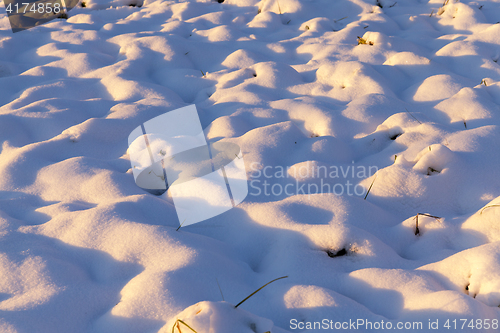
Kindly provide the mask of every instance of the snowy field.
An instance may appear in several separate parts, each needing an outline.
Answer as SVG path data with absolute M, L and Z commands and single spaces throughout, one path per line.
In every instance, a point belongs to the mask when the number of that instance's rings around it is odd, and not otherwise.
M 258 333 L 360 331 L 455 332 L 499 332 L 500 307 L 500 0 L 268 0 L 184 1 L 88 0 L 70 10 L 68 17 L 13 34 L 2 2 L 0 10 L 0 333 L 104 333 L 193 332 L 177 318 L 199 333 Z M 159 115 L 195 103 L 207 141 L 236 143 L 243 152 L 250 194 L 239 206 L 208 220 L 182 228 L 169 197 L 151 195 L 135 184 L 128 152 L 128 136 L 134 128 Z M 271 280 L 284 276 L 238 306 L 233 306 Z

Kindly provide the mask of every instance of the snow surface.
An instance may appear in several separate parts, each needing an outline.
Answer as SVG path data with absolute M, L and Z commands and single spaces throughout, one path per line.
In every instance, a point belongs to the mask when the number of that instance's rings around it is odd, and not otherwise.
M 324 320 L 422 321 L 426 332 L 428 321 L 439 320 L 441 332 L 446 319 L 500 319 L 500 0 L 427 0 L 240 0 L 212 1 L 90 0 L 68 12 L 70 17 L 13 34 L 3 7 L 0 24 L 0 332 L 170 332 L 179 318 L 201 333 L 292 332 L 291 319 L 304 323 Z M 241 147 L 249 180 L 259 180 L 261 195 L 250 195 L 236 208 L 203 222 L 181 228 L 172 202 L 145 192 L 135 185 L 127 149 L 129 132 L 149 119 L 190 104 L 196 104 L 207 140 L 237 143 Z M 320 167 L 338 167 L 340 177 L 327 179 L 328 184 L 361 184 L 366 189 L 362 195 L 301 193 L 265 195 L 262 180 L 278 186 L 322 185 L 310 172 Z M 282 276 L 289 276 L 269 285 L 235 309 L 234 305 L 269 281 Z M 379 171 L 359 176 L 350 172 L 372 166 Z M 466 327 L 461 332 L 482 332 L 498 330 Z M 264 178 L 265 167 L 274 177 Z M 181 332 L 191 331 L 180 323 Z

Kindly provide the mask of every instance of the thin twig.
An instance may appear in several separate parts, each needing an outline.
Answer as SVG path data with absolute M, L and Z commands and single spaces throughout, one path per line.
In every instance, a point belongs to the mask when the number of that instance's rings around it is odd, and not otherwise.
M 239 306 L 255 294 L 265 287 L 273 282 L 274 282 L 281 279 L 288 278 L 288 276 L 284 276 L 273 280 L 267 283 L 252 293 L 236 305 L 235 308 L 237 308 Z
M 222 298 L 223 301 L 225 301 L 221 288 L 217 278 L 216 277 L 216 281 L 220 291 Z
M 441 217 L 434 216 L 426 213 L 419 213 L 416 215 L 421 215 L 437 219 L 441 219 Z
M 187 327 L 192 331 L 195 333 L 197 333 L 196 330 L 195 330 L 183 321 L 179 319 L 177 319 L 172 328 L 172 333 L 174 333 L 175 329 L 176 325 L 177 326 L 178 332 L 181 333 L 180 327 L 179 323 L 181 323 L 185 325 Z
M 419 235 L 420 233 L 418 225 L 418 216 L 420 215 L 429 217 L 437 219 L 440 219 L 441 217 L 434 216 L 426 213 L 417 213 L 416 217 L 415 215 L 416 223 L 415 235 Z
M 370 192 L 371 189 L 373 185 L 375 180 L 376 180 L 377 174 L 376 172 L 375 175 L 375 176 L 366 194 L 364 198 L 365 201 L 367 197 Z
M 487 206 L 481 209 L 480 214 L 481 216 L 483 212 L 483 211 L 488 208 L 495 207 L 500 207 L 500 204 L 493 204 L 488 206 Z
M 406 112 L 412 116 L 415 120 L 421 124 L 423 123 L 421 122 L 410 112 L 405 108 Z
M 181 228 L 184 223 L 186 219 L 185 219 L 176 230 L 177 231 Z

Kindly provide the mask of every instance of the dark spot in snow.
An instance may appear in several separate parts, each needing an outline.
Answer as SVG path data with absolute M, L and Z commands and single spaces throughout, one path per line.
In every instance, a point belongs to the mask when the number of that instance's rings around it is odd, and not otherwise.
M 427 171 L 427 175 L 431 175 L 435 173 L 440 173 L 440 171 L 435 169 L 431 167 L 428 167 Z
M 348 254 L 347 250 L 344 248 L 342 248 L 342 249 L 336 252 L 334 252 L 330 250 L 326 250 L 327 255 L 332 258 L 338 257 L 340 256 L 344 256 Z
M 252 76 L 257 77 L 257 74 L 255 73 L 252 74 L 254 75 Z
M 390 140 L 397 140 L 395 139 L 403 134 L 401 133 L 397 133 L 393 135 L 390 137 Z
M 371 41 L 367 41 L 363 38 L 359 36 L 357 36 L 358 40 L 358 45 L 373 45 L 375 44 Z

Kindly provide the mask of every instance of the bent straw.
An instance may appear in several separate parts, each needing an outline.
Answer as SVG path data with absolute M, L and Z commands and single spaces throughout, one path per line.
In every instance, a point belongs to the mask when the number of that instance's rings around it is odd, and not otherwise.
M 255 291 L 240 302 L 234 307 L 237 308 L 239 306 L 255 294 L 265 287 L 271 283 L 276 281 L 280 279 L 287 278 L 288 278 L 288 276 L 284 276 L 273 280 L 267 283 Z

